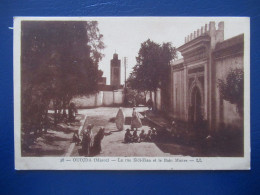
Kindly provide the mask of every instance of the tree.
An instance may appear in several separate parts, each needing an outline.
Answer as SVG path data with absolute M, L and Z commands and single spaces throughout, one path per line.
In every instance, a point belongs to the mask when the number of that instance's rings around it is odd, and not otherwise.
M 243 105 L 244 97 L 243 99 L 244 93 L 244 72 L 242 68 L 236 68 L 234 69 L 230 69 L 229 73 L 227 75 L 226 79 L 218 79 L 218 85 L 220 94 L 223 99 L 231 103 L 231 104 L 235 104 L 238 112 L 240 116 L 243 116 Z
M 145 91 L 145 90 L 156 93 L 156 90 L 159 88 L 164 89 L 162 90 L 167 91 L 167 85 L 169 81 L 169 73 L 170 63 L 172 60 L 177 58 L 176 49 L 169 43 L 164 43 L 161 45 L 152 41 L 149 39 L 142 43 L 138 55 L 136 59 L 137 63 L 129 77 L 128 81 L 130 86 L 134 89 L 141 90 Z M 155 109 L 156 107 L 156 95 L 155 98 Z
M 22 21 L 21 52 L 21 70 L 22 74 L 21 78 L 22 100 L 22 121 L 27 124 L 31 119 L 40 125 L 41 116 L 47 110 L 51 99 L 54 103 L 55 111 L 63 109 L 64 112 L 73 96 L 80 95 L 87 95 L 97 91 L 97 83 L 100 75 L 102 75 L 98 69 L 98 65 L 103 56 L 101 50 L 105 47 L 102 40 L 103 36 L 99 31 L 97 21 Z M 33 120 L 33 116 L 39 116 L 37 120 Z

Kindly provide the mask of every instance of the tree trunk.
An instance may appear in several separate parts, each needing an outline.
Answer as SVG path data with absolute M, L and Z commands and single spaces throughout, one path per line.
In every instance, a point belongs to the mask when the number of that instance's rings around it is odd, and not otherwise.
M 157 90 L 155 88 L 154 93 L 154 110 L 157 111 L 157 93 L 156 92 Z
M 66 98 L 63 98 L 62 104 L 63 114 L 62 112 L 62 117 L 63 119 L 67 119 L 66 105 Z
M 58 115 L 57 110 L 57 100 L 54 100 L 53 104 L 54 108 L 54 124 L 56 127 L 57 123 L 57 113 Z

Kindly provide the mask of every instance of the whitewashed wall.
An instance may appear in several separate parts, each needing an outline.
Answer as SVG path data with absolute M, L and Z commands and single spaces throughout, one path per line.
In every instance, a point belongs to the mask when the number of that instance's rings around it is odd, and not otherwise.
M 72 102 L 75 103 L 76 107 L 79 108 L 90 107 L 94 107 L 96 104 L 96 94 L 87 96 L 76 97 L 72 99 Z
M 106 106 L 121 105 L 123 102 L 124 97 L 123 90 L 120 90 L 116 91 L 101 91 L 95 94 L 89 96 L 85 96 L 77 97 L 73 98 L 72 102 L 74 102 L 76 106 L 76 107 L 81 108 L 91 107 Z
M 157 89 L 156 94 L 156 104 L 157 102 L 156 106 L 157 104 L 157 109 L 160 110 L 161 110 L 162 107 L 161 102 L 161 90 L 159 89 Z
M 232 104 L 224 100 L 222 106 L 221 104 L 221 100 L 218 87 L 216 87 L 216 122 L 217 126 L 223 123 L 228 126 L 240 128 L 242 128 L 243 124 L 243 120 L 239 115 L 235 104 Z M 230 69 L 239 68 L 243 68 L 243 56 L 237 56 L 235 57 L 231 57 L 216 61 L 216 80 L 221 79 L 225 79 L 230 70 Z M 224 115 L 221 117 L 222 113 Z
M 187 110 L 185 110 L 185 103 L 188 103 L 185 101 L 187 101 L 185 97 L 185 90 L 187 86 L 186 87 L 184 80 L 185 82 L 184 71 L 182 70 L 178 71 L 176 71 L 172 73 L 172 101 L 172 111 L 174 118 L 181 120 L 186 120 L 186 115 Z
M 114 91 L 113 94 L 114 92 L 114 99 L 113 104 L 115 104 L 119 105 L 123 103 L 124 95 L 122 90 L 118 91 Z
M 104 91 L 103 94 L 103 104 L 104 106 L 108 106 L 113 105 L 114 101 L 114 92 L 112 91 Z

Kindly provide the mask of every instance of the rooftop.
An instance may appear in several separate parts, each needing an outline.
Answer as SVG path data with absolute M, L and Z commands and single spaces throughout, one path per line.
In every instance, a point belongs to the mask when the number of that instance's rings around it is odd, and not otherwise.
M 219 50 L 224 49 L 230 47 L 231 47 L 238 44 L 242 44 L 244 41 L 244 34 L 240 34 L 240 35 L 233 37 L 224 41 L 220 42 L 216 44 L 216 48 L 214 49 Z

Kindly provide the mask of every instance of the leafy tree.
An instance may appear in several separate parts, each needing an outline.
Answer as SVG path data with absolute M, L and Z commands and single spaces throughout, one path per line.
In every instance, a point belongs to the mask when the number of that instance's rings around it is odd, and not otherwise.
M 55 113 L 59 110 L 63 109 L 64 113 L 71 99 L 77 95 L 90 94 L 97 91 L 97 82 L 101 73 L 98 69 L 98 65 L 103 56 L 101 50 L 105 47 L 102 40 L 103 36 L 99 31 L 97 21 L 22 21 L 21 48 L 21 69 L 22 75 L 21 79 L 22 105 L 22 121 L 29 124 L 31 119 L 36 125 L 41 124 L 42 116 L 47 111 L 50 101 L 53 100 L 55 109 Z M 34 116 L 37 116 L 38 120 L 33 120 Z
M 235 104 L 237 108 L 237 110 L 240 116 L 243 116 L 243 103 L 244 97 L 243 99 L 244 93 L 244 73 L 243 69 L 239 68 L 234 68 L 236 69 L 230 69 L 230 70 L 225 80 L 219 79 L 218 82 L 219 91 L 222 98 L 227 101 L 231 103 L 231 104 Z
M 161 45 L 152 41 L 149 39 L 142 43 L 138 55 L 136 59 L 137 63 L 133 70 L 128 79 L 129 84 L 131 88 L 144 91 L 146 90 L 152 92 L 152 91 L 156 92 L 157 89 L 160 88 L 166 93 L 169 80 L 169 65 L 172 60 L 177 58 L 176 49 L 169 43 L 164 43 Z M 155 109 L 156 107 L 156 95 L 155 97 Z

